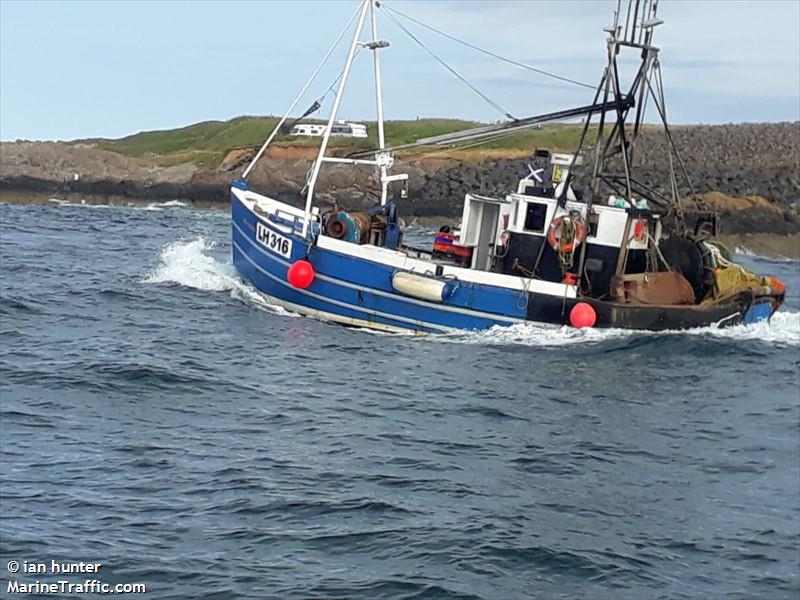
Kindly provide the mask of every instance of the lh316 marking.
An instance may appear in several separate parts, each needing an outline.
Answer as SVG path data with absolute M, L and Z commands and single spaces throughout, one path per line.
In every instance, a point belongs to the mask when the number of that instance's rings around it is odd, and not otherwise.
M 257 227 L 256 236 L 258 241 L 269 250 L 288 259 L 291 258 L 292 244 L 291 240 L 265 227 L 262 223 L 258 222 Z

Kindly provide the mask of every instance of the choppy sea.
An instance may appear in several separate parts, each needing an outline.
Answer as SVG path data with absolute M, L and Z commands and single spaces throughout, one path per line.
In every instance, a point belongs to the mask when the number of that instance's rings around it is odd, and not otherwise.
M 45 205 L 0 205 L 0 597 L 7 597 L 9 580 L 55 582 L 55 574 L 9 574 L 7 562 L 98 561 L 103 583 L 143 582 L 151 599 L 377 598 L 558 599 L 798 598 L 800 594 L 800 263 L 739 254 L 744 265 L 784 279 L 790 298 L 769 324 L 685 333 L 562 330 L 520 326 L 480 333 L 422 337 L 379 335 L 300 317 L 272 306 L 238 278 L 230 262 L 230 225 L 226 211 L 194 210 L 176 203 L 135 207 L 92 207 L 53 202 Z

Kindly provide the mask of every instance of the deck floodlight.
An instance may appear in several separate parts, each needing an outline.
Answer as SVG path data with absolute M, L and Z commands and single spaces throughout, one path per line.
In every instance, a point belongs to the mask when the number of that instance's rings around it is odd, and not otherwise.
M 656 18 L 653 18 L 643 21 L 641 26 L 645 29 L 651 29 L 655 27 L 664 23 L 665 22 L 661 19 Z

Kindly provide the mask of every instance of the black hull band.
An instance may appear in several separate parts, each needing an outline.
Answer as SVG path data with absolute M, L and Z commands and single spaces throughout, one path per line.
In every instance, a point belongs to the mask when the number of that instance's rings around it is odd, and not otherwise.
M 700 306 L 633 305 L 609 302 L 592 299 L 568 299 L 540 294 L 529 293 L 526 318 L 530 321 L 549 323 L 559 325 L 569 325 L 569 317 L 571 309 L 579 302 L 586 302 L 595 309 L 597 316 L 596 328 L 617 328 L 655 331 L 676 330 L 705 327 L 730 327 L 742 323 L 745 314 L 754 301 L 752 294 L 743 293 L 738 297 L 723 304 Z

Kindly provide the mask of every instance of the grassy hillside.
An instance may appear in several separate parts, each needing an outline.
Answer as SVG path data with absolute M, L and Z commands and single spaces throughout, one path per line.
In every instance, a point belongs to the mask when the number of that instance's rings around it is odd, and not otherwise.
M 161 158 L 160 163 L 175 163 L 189 160 L 202 164 L 218 162 L 229 148 L 261 144 L 279 120 L 273 117 L 239 117 L 225 122 L 219 121 L 202 122 L 178 129 L 142 132 L 116 140 L 93 140 L 99 147 L 126 155 L 133 156 Z
M 191 161 L 199 165 L 212 167 L 219 163 L 231 148 L 261 145 L 278 122 L 276 117 L 258 117 L 244 116 L 225 121 L 206 121 L 178 129 L 142 132 L 116 140 L 103 139 L 82 141 L 95 143 L 98 147 L 130 156 L 147 157 L 162 165 Z M 537 146 L 560 150 L 572 150 L 576 144 L 581 130 L 577 125 L 551 125 L 543 128 L 530 130 L 501 139 L 473 146 L 465 150 L 442 150 L 442 154 L 469 160 L 482 158 L 488 155 L 503 157 L 530 153 Z M 420 119 L 404 121 L 388 121 L 385 126 L 387 145 L 394 146 L 409 143 L 424 138 L 462 130 L 479 125 L 473 122 L 453 119 Z M 369 139 L 337 137 L 331 138 L 331 147 L 343 150 L 351 150 L 377 147 L 377 130 L 375 122 L 367 122 Z M 298 138 L 280 135 L 277 141 L 284 145 L 317 146 L 319 138 Z

